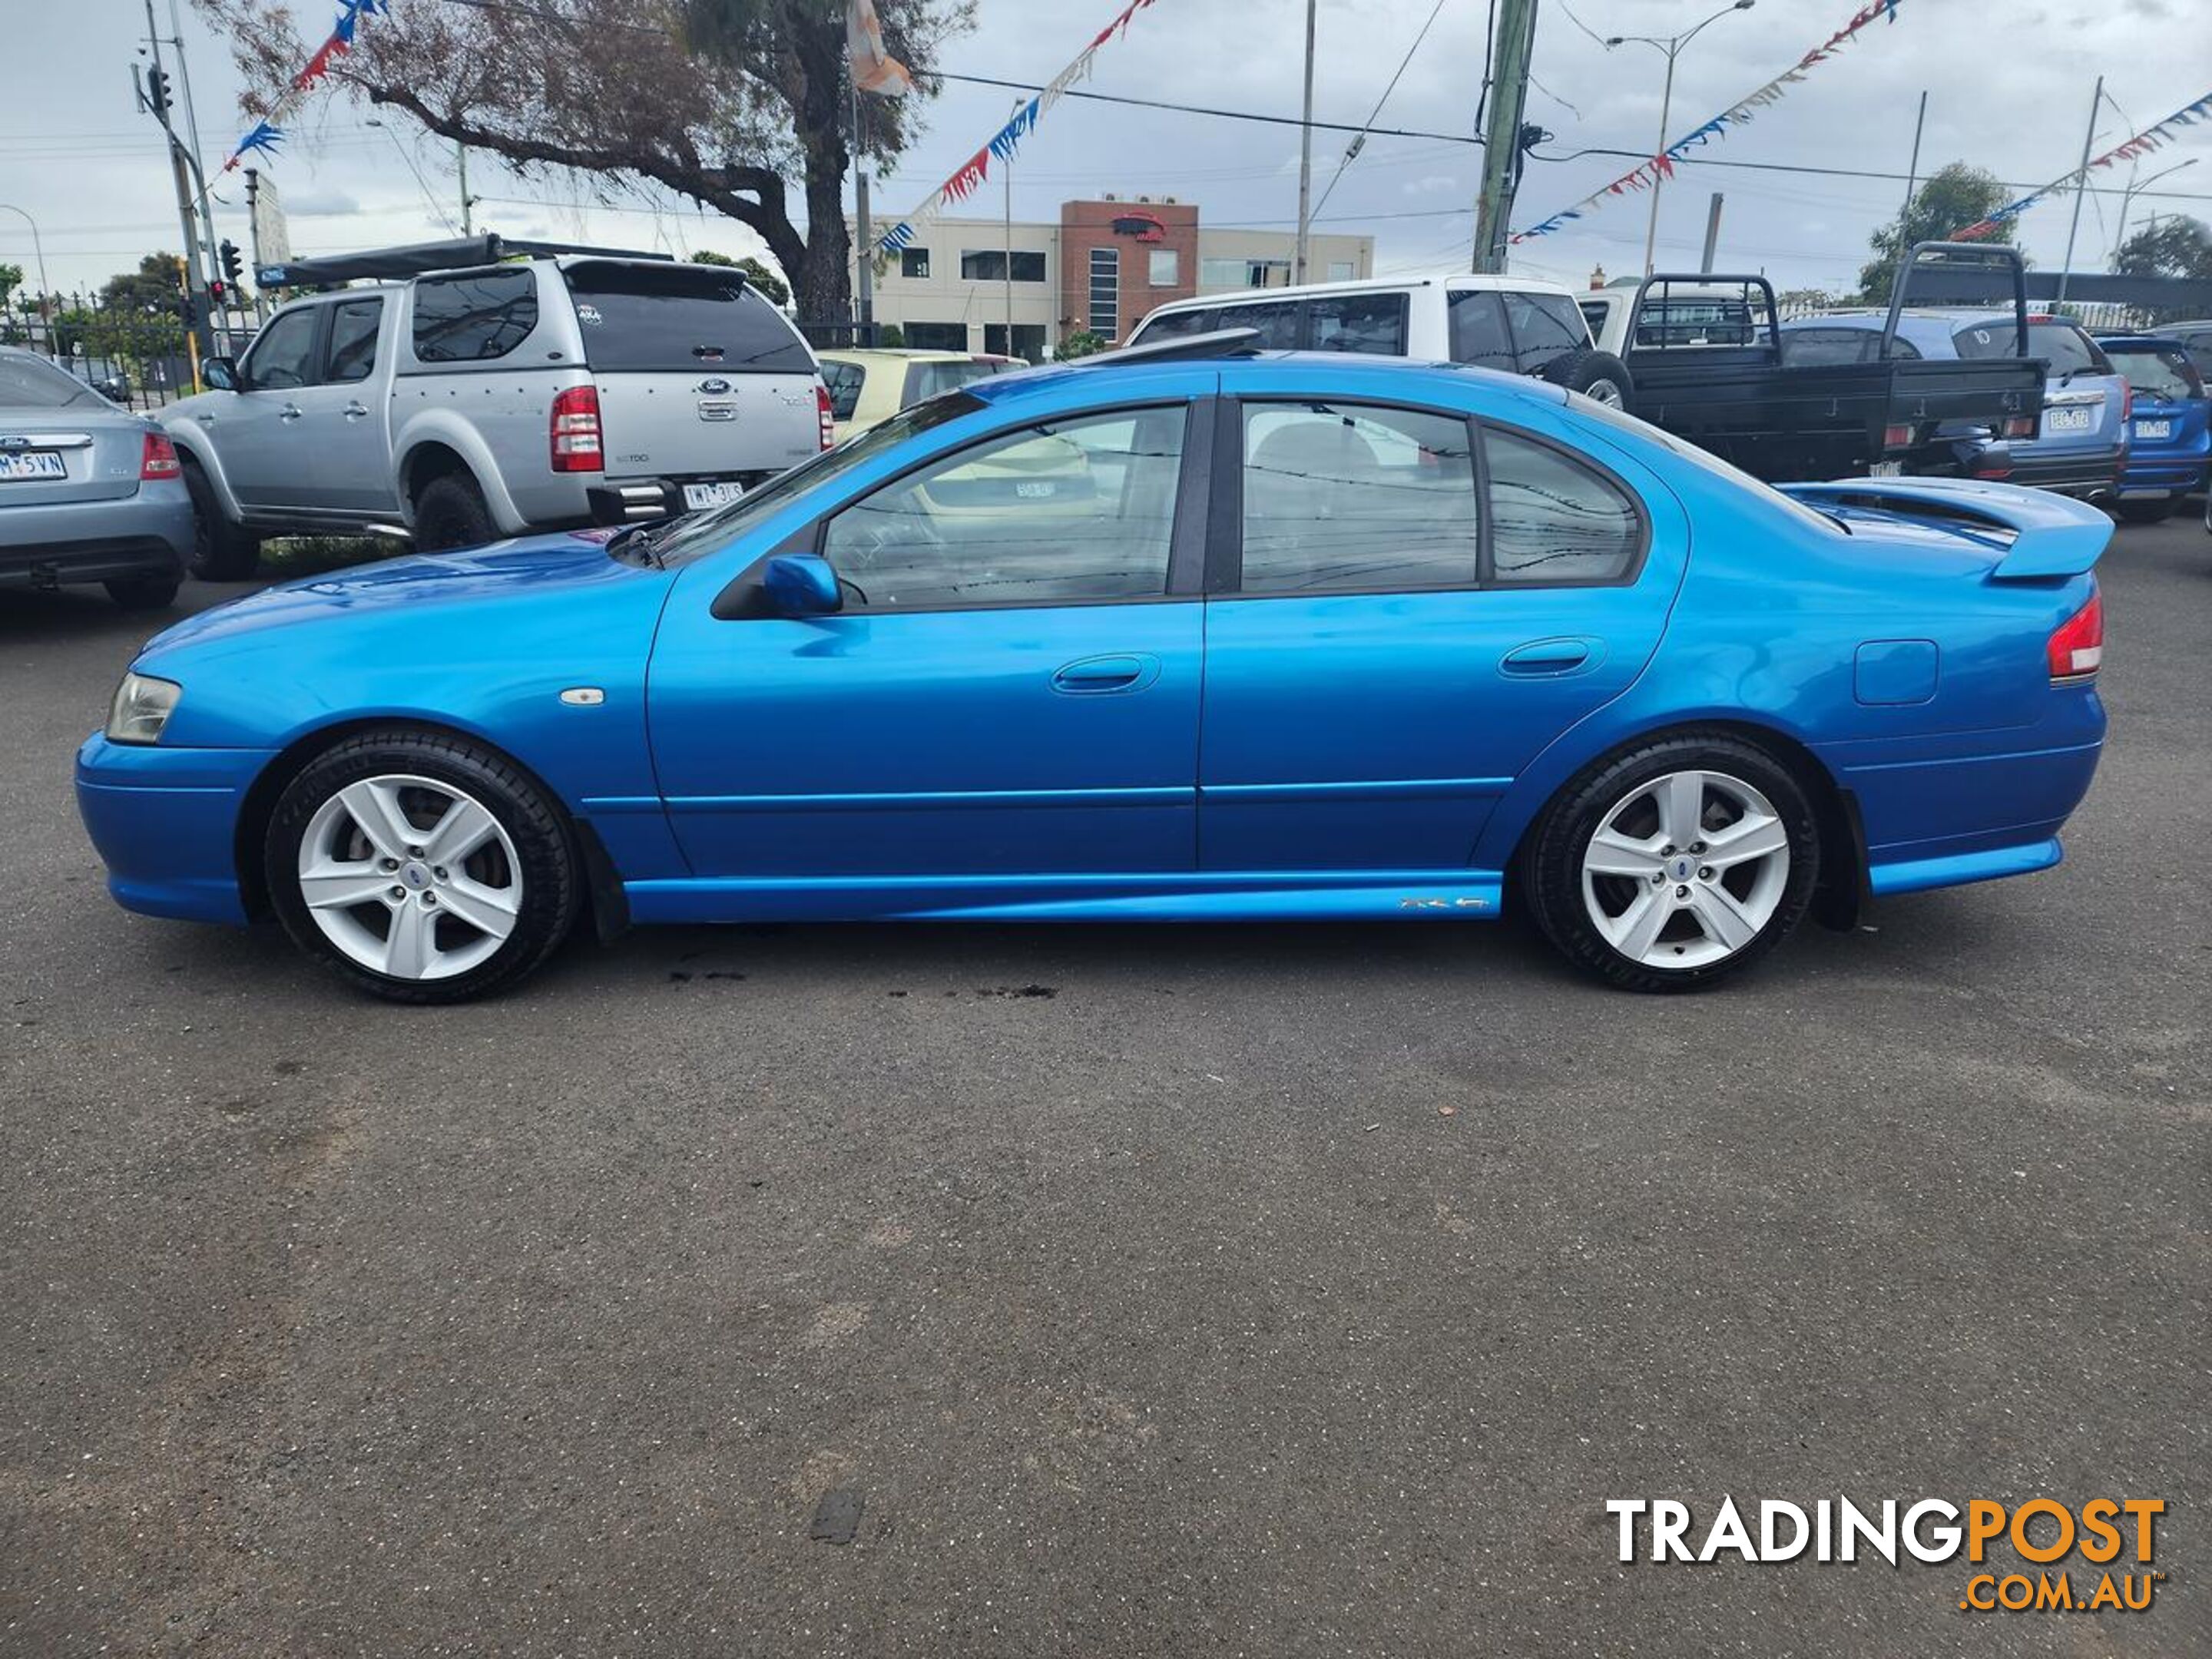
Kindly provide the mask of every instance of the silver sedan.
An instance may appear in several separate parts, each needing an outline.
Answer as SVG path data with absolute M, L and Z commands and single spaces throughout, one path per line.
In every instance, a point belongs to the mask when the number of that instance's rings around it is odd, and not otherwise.
M 100 582 L 115 601 L 129 608 L 159 608 L 173 603 L 194 549 L 194 514 L 171 441 L 154 421 L 117 406 L 43 357 L 19 348 L 0 347 L 0 589 Z

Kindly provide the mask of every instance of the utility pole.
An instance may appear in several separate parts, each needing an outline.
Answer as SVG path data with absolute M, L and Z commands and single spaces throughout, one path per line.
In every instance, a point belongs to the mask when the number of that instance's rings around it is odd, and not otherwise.
M 1920 95 L 1903 203 L 1899 222 L 1900 237 L 1906 226 L 1917 181 L 1917 161 L 1920 152 L 1928 97 L 1928 94 L 1924 89 Z
M 472 235 L 472 209 L 474 198 L 470 194 L 467 173 L 466 146 L 465 142 L 456 139 L 456 146 L 462 233 L 465 239 Z
M 1307 279 L 1310 259 L 1311 212 L 1312 140 L 1317 0 L 1307 0 L 1301 153 L 1293 284 L 1303 284 Z
M 182 96 L 194 174 L 200 174 L 204 167 L 202 143 L 197 124 L 196 106 L 190 79 L 187 58 L 181 36 L 178 0 L 168 0 L 173 29 L 169 42 L 176 50 L 179 88 Z M 217 243 L 212 216 L 212 201 L 203 183 L 198 199 L 204 246 L 212 252 Z
M 1711 274 L 1714 269 L 1724 197 L 1723 192 L 1714 191 L 1711 196 L 1700 269 L 1701 274 Z
M 261 224 L 258 206 L 259 183 L 258 168 L 249 167 L 244 169 L 245 187 L 249 215 L 249 246 L 254 277 L 254 314 L 257 324 L 265 319 L 265 305 L 260 285 L 259 271 L 262 264 Z
M 150 105 L 161 129 L 168 150 L 184 245 L 184 300 L 191 318 L 187 343 L 193 380 L 197 386 L 200 359 L 214 353 L 210 300 L 202 260 L 191 178 L 198 167 L 173 129 L 153 0 L 145 0 L 148 46 L 152 59 Z
M 1005 344 L 1006 356 L 1014 356 L 1014 299 L 1012 270 L 1012 151 L 1001 161 L 1004 191 L 1004 246 Z M 1014 108 L 1018 113 L 1025 100 L 1017 99 Z
M 2075 244 L 2091 152 L 2094 145 L 2097 118 L 2103 101 L 2103 76 L 2097 78 L 2077 178 L 2077 186 L 2064 263 L 2059 275 L 2053 307 L 2054 313 L 2063 307 Z
M 868 178 L 861 142 L 860 105 L 857 84 L 848 86 L 852 137 L 852 149 L 855 180 L 856 227 L 855 253 L 856 295 L 854 345 L 871 346 L 873 343 L 873 252 Z
M 1504 270 L 1507 234 L 1520 173 L 1521 135 L 1538 0 L 1498 0 L 1487 82 L 1488 118 L 1484 140 L 1482 179 L 1477 205 L 1472 270 L 1477 273 L 1499 273 Z

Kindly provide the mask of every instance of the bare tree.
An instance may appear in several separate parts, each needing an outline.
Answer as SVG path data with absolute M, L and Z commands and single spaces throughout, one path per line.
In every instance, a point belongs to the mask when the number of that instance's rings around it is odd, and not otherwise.
M 848 313 L 851 250 L 841 201 L 853 150 L 845 75 L 845 0 L 395 0 L 359 27 L 353 51 L 332 59 L 328 85 L 338 94 L 405 113 L 430 132 L 499 155 L 524 173 L 568 168 L 599 179 L 607 195 L 654 184 L 754 228 L 792 280 L 802 319 L 833 320 Z M 939 47 L 973 25 L 973 0 L 877 0 L 888 49 L 916 73 L 917 94 L 906 99 L 860 98 L 861 149 L 878 163 L 895 159 L 913 138 Z M 275 109 L 319 40 L 304 39 L 283 0 L 193 0 L 229 40 L 247 84 L 246 113 L 263 118 Z

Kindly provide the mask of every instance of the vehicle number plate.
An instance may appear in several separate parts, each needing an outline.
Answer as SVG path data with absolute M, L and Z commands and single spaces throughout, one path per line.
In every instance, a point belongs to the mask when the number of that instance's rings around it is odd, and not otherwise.
M 66 467 L 58 452 L 48 450 L 0 451 L 0 480 L 37 479 L 63 479 L 68 477 Z
M 2069 433 L 2079 434 L 2092 431 L 2094 425 L 2094 412 L 2087 408 L 2057 408 L 2045 410 L 2043 421 L 2043 435 L 2050 435 Z
M 1903 463 L 1899 461 L 1878 461 L 1870 465 L 1869 471 L 1870 477 L 1892 477 L 1903 476 Z
M 735 483 L 715 482 L 701 483 L 687 483 L 684 485 L 684 498 L 688 509 L 699 510 L 721 507 L 738 501 L 744 494 L 743 486 Z
M 2134 423 L 2134 435 L 2139 439 L 2166 439 L 2172 436 L 2172 423 L 2169 419 L 2139 421 Z

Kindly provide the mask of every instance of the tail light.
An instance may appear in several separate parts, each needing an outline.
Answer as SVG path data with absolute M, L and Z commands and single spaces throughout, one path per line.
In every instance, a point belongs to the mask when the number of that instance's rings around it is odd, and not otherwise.
M 2051 675 L 2054 682 L 2078 681 L 2095 676 L 2101 665 L 2104 630 L 2100 594 L 2094 590 L 2087 604 L 2050 636 L 2046 647 Z
M 550 428 L 550 465 L 555 472 L 593 472 L 604 471 L 602 433 L 597 387 L 587 385 L 563 389 L 556 395 L 551 406 Z
M 1972 476 L 1979 480 L 2001 481 L 2009 477 L 2012 470 L 2009 465 L 1979 468 L 1974 471 Z
M 1912 442 L 1913 428 L 1908 424 L 1893 424 L 1887 426 L 1884 432 L 1883 443 L 1885 449 L 1894 449 L 1909 447 Z
M 2124 381 L 2121 410 L 2121 418 L 2124 422 L 2129 420 L 2132 414 L 2133 392 L 2132 383 Z
M 2007 440 L 2032 440 L 2035 434 L 2037 425 L 2036 418 L 2033 415 L 2008 417 L 2003 424 L 2002 435 Z
M 817 381 L 814 390 L 817 409 L 819 446 L 824 451 L 834 447 L 836 441 L 835 428 L 836 423 L 831 398 L 825 383 Z
M 143 434 L 140 478 L 143 482 L 178 478 L 180 475 L 180 464 L 172 441 L 164 433 L 149 432 Z

